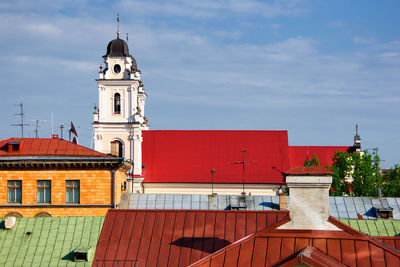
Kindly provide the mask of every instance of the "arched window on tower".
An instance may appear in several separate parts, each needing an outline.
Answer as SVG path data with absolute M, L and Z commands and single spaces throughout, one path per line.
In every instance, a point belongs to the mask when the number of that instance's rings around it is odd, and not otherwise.
M 114 114 L 120 114 L 121 112 L 121 97 L 119 93 L 115 93 L 114 96 Z
M 121 141 L 115 140 L 111 142 L 111 154 L 112 156 L 121 157 L 119 158 L 123 157 L 123 145 Z

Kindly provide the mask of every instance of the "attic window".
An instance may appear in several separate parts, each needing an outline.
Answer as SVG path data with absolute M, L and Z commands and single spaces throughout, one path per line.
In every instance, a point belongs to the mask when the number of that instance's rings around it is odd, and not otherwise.
M 376 214 L 377 218 L 386 219 L 393 218 L 393 208 L 389 207 L 374 207 Z
M 74 250 L 74 261 L 77 262 L 82 262 L 89 261 L 91 251 L 91 247 L 78 247 L 78 248 Z
M 20 147 L 20 143 L 18 142 L 12 142 L 8 143 L 8 152 L 14 152 L 19 151 Z

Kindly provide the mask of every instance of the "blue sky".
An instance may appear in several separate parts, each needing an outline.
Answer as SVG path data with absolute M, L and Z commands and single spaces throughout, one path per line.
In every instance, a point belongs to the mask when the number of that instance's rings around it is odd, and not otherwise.
M 108 42 L 116 37 L 116 13 L 120 14 L 121 37 L 129 33 L 130 52 L 136 58 L 148 96 L 146 110 L 151 129 L 227 129 L 288 130 L 290 145 L 351 145 L 357 122 L 364 149 L 378 147 L 385 168 L 400 162 L 399 154 L 400 110 L 400 35 L 399 18 L 400 2 L 396 0 L 376 1 L 369 0 L 357 1 L 292 0 L 274 1 L 203 0 L 169 1 L 108 1 L 104 0 L 86 1 L 2 0 L 0 4 L 0 86 L 2 94 L 0 138 L 20 137 L 20 129 L 9 125 L 19 122 L 17 103 L 24 102 L 27 126 L 25 136 L 34 136 L 33 119 L 46 120 L 40 123 L 40 137 L 50 137 L 52 112 L 57 134 L 60 123 L 75 122 L 82 145 L 91 146 L 93 105 L 98 102 L 97 87 L 95 81 Z

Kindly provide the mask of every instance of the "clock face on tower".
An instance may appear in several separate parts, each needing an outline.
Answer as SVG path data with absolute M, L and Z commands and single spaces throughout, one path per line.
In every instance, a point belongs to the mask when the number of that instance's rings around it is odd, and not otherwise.
M 113 70 L 115 71 L 113 72 L 117 74 L 121 72 L 121 66 L 119 64 L 115 64 Z

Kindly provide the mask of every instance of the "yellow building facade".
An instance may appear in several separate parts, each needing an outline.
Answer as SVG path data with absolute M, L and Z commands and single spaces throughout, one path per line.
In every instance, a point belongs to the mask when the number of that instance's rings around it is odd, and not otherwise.
M 127 162 L 122 158 L 113 157 L 93 151 L 91 155 L 51 155 L 43 156 L 11 155 L 0 157 L 0 213 L 0 217 L 11 215 L 19 217 L 50 216 L 104 216 L 109 208 L 118 208 L 121 195 L 125 190 L 126 172 L 132 167 L 131 163 Z M 59 141 L 68 142 L 63 140 Z

